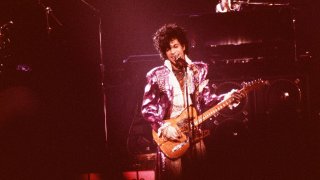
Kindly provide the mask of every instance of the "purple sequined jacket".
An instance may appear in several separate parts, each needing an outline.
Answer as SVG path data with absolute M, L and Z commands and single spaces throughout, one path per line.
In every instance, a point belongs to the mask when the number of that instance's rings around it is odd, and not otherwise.
M 156 67 L 148 72 L 146 76 L 147 80 L 147 83 L 145 87 L 142 105 L 141 109 L 143 118 L 151 123 L 152 129 L 157 130 L 164 120 L 169 118 L 169 110 L 172 106 L 173 94 L 173 88 L 172 84 L 169 80 L 169 76 L 170 72 L 169 68 L 163 65 L 163 66 Z M 218 95 L 210 93 L 210 88 L 207 83 L 203 89 L 198 86 L 207 79 L 206 78 L 208 71 L 208 67 L 206 63 L 200 62 L 192 62 L 196 70 L 196 73 L 194 73 L 193 80 L 195 86 L 195 90 L 193 94 L 193 105 L 197 110 L 199 114 L 204 110 L 217 103 L 223 99 L 224 95 L 216 96 Z M 201 91 L 198 90 L 201 89 Z

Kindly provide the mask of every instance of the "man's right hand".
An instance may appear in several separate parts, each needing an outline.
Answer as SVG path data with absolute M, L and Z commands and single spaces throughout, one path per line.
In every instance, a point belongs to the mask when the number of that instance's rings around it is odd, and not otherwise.
M 181 132 L 176 128 L 172 126 L 171 125 L 166 123 L 166 124 L 163 125 L 158 129 L 158 133 L 159 137 L 162 136 L 171 140 L 178 140 L 181 136 Z

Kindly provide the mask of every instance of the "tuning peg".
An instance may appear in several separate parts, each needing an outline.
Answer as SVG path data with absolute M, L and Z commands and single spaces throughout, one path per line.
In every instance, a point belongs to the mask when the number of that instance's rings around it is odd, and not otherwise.
M 242 87 L 246 87 L 247 85 L 247 83 L 246 82 L 242 82 L 241 85 Z
M 270 84 L 269 80 L 267 80 L 263 83 L 266 84 L 268 86 L 270 86 Z

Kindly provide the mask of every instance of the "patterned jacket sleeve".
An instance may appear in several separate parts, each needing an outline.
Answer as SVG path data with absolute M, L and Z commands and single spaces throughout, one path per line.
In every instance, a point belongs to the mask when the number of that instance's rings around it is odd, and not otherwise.
M 142 115 L 145 120 L 151 123 L 151 125 L 154 130 L 158 129 L 163 122 L 162 122 L 164 118 L 166 111 L 166 101 L 163 100 L 164 96 L 162 96 L 157 82 L 157 77 L 152 71 L 147 74 L 147 83 L 145 87 L 144 92 L 142 103 L 141 110 Z
M 224 99 L 225 94 L 218 95 L 213 93 L 209 84 L 211 83 L 207 83 L 203 88 L 200 88 L 199 97 L 200 108 L 202 111 L 207 109 L 218 103 L 222 100 Z M 198 69 L 199 69 L 199 80 L 200 84 L 204 82 L 205 82 L 207 75 L 208 71 L 208 67 L 207 64 L 203 63 L 201 63 Z

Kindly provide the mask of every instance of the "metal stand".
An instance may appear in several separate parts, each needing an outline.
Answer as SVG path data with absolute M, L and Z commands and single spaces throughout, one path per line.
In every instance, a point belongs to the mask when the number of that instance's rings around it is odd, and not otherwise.
M 108 141 L 108 134 L 107 121 L 106 98 L 104 81 L 105 79 L 105 66 L 103 62 L 103 58 L 102 39 L 102 20 L 100 10 L 97 9 L 93 6 L 84 0 L 80 0 L 81 2 L 87 6 L 98 16 L 99 20 L 99 25 L 98 29 L 99 37 L 99 55 L 100 79 L 100 84 L 103 97 L 102 96 L 103 102 L 103 109 L 104 117 L 105 139 L 105 143 L 109 142 Z
M 52 30 L 52 28 L 50 22 L 50 17 L 52 17 L 52 18 L 59 26 L 63 26 L 63 25 L 59 20 L 54 14 L 52 9 L 51 8 L 51 7 L 45 5 L 40 1 L 42 0 L 38 0 L 38 4 L 45 10 L 46 20 L 46 25 L 47 33 L 49 36 Z
M 191 139 L 189 135 L 189 141 L 191 145 L 193 145 L 194 131 L 194 123 L 193 119 L 192 115 L 193 117 L 193 111 L 191 117 L 190 115 L 190 111 L 189 107 L 190 105 L 189 98 L 188 81 L 188 71 L 187 73 L 188 66 L 186 66 L 184 67 L 185 71 L 184 80 L 186 96 L 186 100 L 187 114 L 189 130 L 191 130 Z
M 296 19 L 295 14 L 294 7 L 291 6 L 290 8 L 291 12 L 292 20 L 292 25 L 293 33 L 294 39 L 293 37 L 294 41 L 293 43 L 294 49 L 294 61 L 296 62 L 298 61 L 297 52 L 297 47 L 296 32 Z

